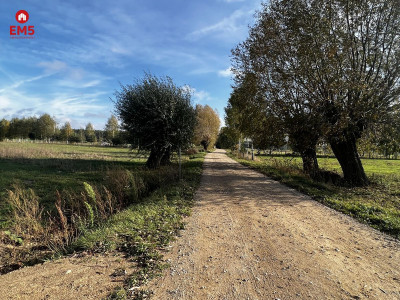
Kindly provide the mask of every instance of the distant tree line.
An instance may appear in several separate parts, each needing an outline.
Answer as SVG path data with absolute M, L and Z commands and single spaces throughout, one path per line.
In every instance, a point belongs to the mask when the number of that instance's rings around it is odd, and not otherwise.
M 96 130 L 90 121 L 85 128 L 73 129 L 70 122 L 66 122 L 61 126 L 58 125 L 54 118 L 47 114 L 43 114 L 42 116 L 36 117 L 12 118 L 10 121 L 3 118 L 0 122 L 0 141 L 7 139 L 23 139 L 49 141 L 60 141 L 72 143 L 82 143 L 87 142 L 89 143 L 104 142 L 115 145 L 124 144 L 127 140 L 127 134 L 123 131 L 120 130 L 117 118 L 112 115 L 108 120 L 103 130 Z

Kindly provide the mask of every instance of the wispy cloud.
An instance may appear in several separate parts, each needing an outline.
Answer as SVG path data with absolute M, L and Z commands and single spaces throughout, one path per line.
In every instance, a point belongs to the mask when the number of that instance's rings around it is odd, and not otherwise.
M 42 75 L 41 75 L 25 79 L 21 80 L 16 82 L 10 86 L 6 87 L 2 89 L 0 89 L 0 93 L 2 93 L 8 90 L 10 90 L 18 88 L 24 84 L 27 83 L 39 80 L 52 75 L 54 74 L 44 74 Z
M 221 77 L 231 77 L 233 73 L 232 72 L 230 67 L 228 67 L 228 68 L 224 70 L 220 70 L 218 71 L 218 75 Z
M 100 85 L 102 81 L 97 79 L 95 80 L 87 81 L 85 82 L 73 80 L 61 80 L 57 82 L 57 85 L 61 86 L 66 87 L 77 89 L 82 89 L 94 87 Z
M 11 101 L 8 97 L 0 95 L 0 110 L 5 111 L 3 112 L 7 111 L 10 111 L 10 107 Z
M 45 71 L 48 72 L 52 73 L 55 72 L 59 72 L 59 71 L 67 69 L 67 64 L 61 61 L 57 60 L 52 60 L 54 61 L 42 61 L 38 63 L 38 66 L 44 68 Z
M 212 99 L 209 92 L 203 90 L 199 90 L 193 89 L 193 97 L 196 104 L 198 104 L 211 101 Z
M 239 9 L 235 11 L 229 16 L 224 18 L 220 21 L 216 23 L 202 28 L 193 32 L 188 35 L 188 39 L 195 40 L 203 37 L 208 35 L 217 33 L 225 37 L 230 38 L 234 37 L 236 40 L 238 33 L 242 34 L 247 32 L 247 24 L 243 27 L 244 23 L 248 22 L 249 17 L 254 13 L 254 10 Z
M 0 39 L 0 109 L 2 114 L 15 115 L 20 111 L 20 117 L 47 112 L 56 117 L 60 122 L 70 120 L 75 127 L 84 126 L 89 121 L 94 123 L 97 129 L 105 125 L 106 118 L 101 119 L 101 115 L 110 115 L 112 108 L 109 98 L 118 86 L 118 82 L 129 83 L 135 77 L 141 75 L 143 70 L 148 70 L 157 75 L 170 75 L 178 82 L 188 82 L 197 88 L 192 90 L 193 102 L 212 105 L 222 111 L 230 92 L 230 86 L 225 79 L 231 75 L 229 69 L 225 69 L 229 64 L 229 50 L 236 44 L 244 39 L 248 31 L 247 24 L 251 23 L 255 8 L 260 5 L 259 0 L 207 0 L 201 2 L 172 0 L 167 3 L 154 0 L 146 1 L 138 5 L 128 0 L 119 0 L 117 5 L 106 0 L 90 1 L 73 0 L 67 1 L 41 0 L 35 8 L 29 10 L 37 30 L 37 38 L 33 41 L 20 41 L 19 45 L 3 36 Z M 4 11 L 14 11 L 13 3 L 5 2 Z M 6 28 L 9 24 L 4 17 L 0 22 Z
M 212 99 L 210 95 L 207 91 L 202 90 L 198 90 L 188 85 L 186 85 L 182 87 L 183 89 L 188 91 L 192 96 L 192 98 L 195 104 L 199 104 L 204 102 L 211 101 Z
M 8 119 L 15 117 L 19 118 L 33 116 L 38 116 L 44 113 L 48 113 L 56 118 L 58 122 L 62 123 L 73 119 L 72 127 L 76 128 L 83 127 L 88 121 L 88 117 L 84 115 L 88 112 L 103 116 L 99 119 L 90 120 L 98 128 L 102 128 L 104 125 L 105 114 L 112 109 L 104 101 L 107 97 L 108 93 L 104 92 L 86 93 L 65 93 L 47 94 L 45 98 L 22 90 L 11 89 L 0 94 L 0 110 L 5 118 Z

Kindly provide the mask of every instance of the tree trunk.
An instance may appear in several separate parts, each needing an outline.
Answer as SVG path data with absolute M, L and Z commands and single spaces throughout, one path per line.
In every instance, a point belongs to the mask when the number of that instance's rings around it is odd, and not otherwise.
M 162 158 L 163 158 L 165 151 L 165 150 L 153 148 L 150 153 L 150 154 L 146 163 L 146 166 L 151 169 L 156 169 L 160 167 Z
M 330 143 L 332 150 L 340 164 L 343 172 L 345 181 L 352 186 L 365 186 L 369 184 L 359 156 L 357 151 L 356 142 L 355 138 L 348 138 L 344 140 L 331 140 Z
M 171 152 L 171 147 L 168 147 L 165 151 L 161 159 L 160 164 L 161 165 L 168 165 L 170 164 Z
M 205 140 L 203 140 L 202 142 L 201 140 L 201 145 L 202 145 L 205 151 L 207 151 L 208 150 L 209 142 Z
M 319 172 L 319 168 L 317 159 L 316 150 L 311 148 L 310 148 L 300 152 L 303 163 L 303 170 L 306 174 L 310 175 L 311 178 L 316 179 L 317 179 Z

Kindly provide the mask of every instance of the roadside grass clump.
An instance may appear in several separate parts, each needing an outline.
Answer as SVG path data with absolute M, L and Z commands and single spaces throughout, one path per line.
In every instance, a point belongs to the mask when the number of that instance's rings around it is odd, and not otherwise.
M 351 188 L 342 184 L 338 184 L 315 181 L 302 172 L 300 158 L 296 157 L 278 156 L 257 156 L 257 160 L 253 161 L 248 159 L 238 158 L 233 154 L 229 152 L 229 156 L 244 165 L 254 169 L 264 174 L 269 177 L 312 197 L 313 199 L 322 203 L 325 205 L 355 218 L 363 223 L 367 224 L 376 229 L 389 234 L 400 240 L 400 171 L 400 161 L 377 159 L 364 159 L 363 162 L 366 172 L 369 177 L 371 184 L 367 187 L 361 187 Z M 337 173 L 340 169 L 339 163 L 332 158 L 318 158 L 322 170 L 326 172 L 333 172 Z

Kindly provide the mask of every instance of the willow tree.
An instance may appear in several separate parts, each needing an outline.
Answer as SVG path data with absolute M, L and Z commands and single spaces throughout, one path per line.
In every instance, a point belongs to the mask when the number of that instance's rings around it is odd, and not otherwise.
M 287 109 L 300 109 L 313 115 L 311 119 L 329 142 L 334 153 L 342 168 L 345 180 L 352 185 L 360 186 L 368 184 L 357 150 L 356 144 L 363 131 L 392 111 L 400 96 L 400 2 L 396 0 L 285 0 L 279 1 L 273 0 L 258 14 L 258 21 L 250 32 L 250 37 L 235 50 L 234 54 L 238 67 L 237 74 L 241 75 L 245 71 L 254 72 L 259 78 L 274 105 L 286 104 Z M 293 124 L 300 132 L 311 123 L 300 121 Z
M 237 84 L 229 100 L 229 104 L 237 108 L 240 131 L 254 140 L 255 144 L 272 147 L 278 147 L 284 145 L 284 133 L 288 134 L 292 149 L 301 155 L 304 172 L 316 179 L 319 175 L 319 170 L 316 152 L 316 146 L 321 133 L 321 119 L 313 102 L 309 100 L 307 96 L 295 83 L 295 77 L 288 69 L 287 60 L 295 54 L 292 47 L 286 47 L 276 48 L 276 44 L 281 43 L 285 38 L 286 33 L 281 31 L 278 27 L 270 25 L 266 29 L 265 22 L 271 22 L 269 16 L 262 19 L 258 25 L 251 29 L 249 38 L 233 51 L 235 64 L 234 68 L 236 75 L 235 79 Z M 270 39 L 262 39 L 267 33 Z
M 131 144 L 136 143 L 139 139 L 139 148 L 144 150 L 151 151 L 146 164 L 150 168 L 158 168 L 160 165 L 169 163 L 172 151 L 187 147 L 192 139 L 195 121 L 195 112 L 191 102 L 191 97 L 190 90 L 176 86 L 170 77 L 158 78 L 147 73 L 142 79 L 138 79 L 133 85 L 122 85 L 120 90 L 115 93 L 116 99 L 115 104 L 117 112 L 122 123 L 121 125 L 129 134 Z
M 220 127 L 220 120 L 217 112 L 208 105 L 203 106 L 197 103 L 196 108 L 196 120 L 197 120 L 194 132 L 194 144 L 201 144 L 205 150 L 209 150 L 207 149 L 214 146 L 217 140 Z
M 238 130 L 243 136 L 251 138 L 254 146 L 259 149 L 281 148 L 285 144 L 284 133 L 284 129 L 280 118 L 270 110 L 266 102 L 264 94 L 260 92 L 254 74 L 247 73 L 240 82 L 238 82 L 230 96 L 226 110 L 225 108 L 226 117 L 225 121 L 229 128 L 233 128 L 237 127 Z

